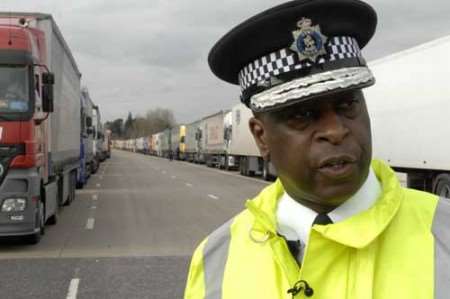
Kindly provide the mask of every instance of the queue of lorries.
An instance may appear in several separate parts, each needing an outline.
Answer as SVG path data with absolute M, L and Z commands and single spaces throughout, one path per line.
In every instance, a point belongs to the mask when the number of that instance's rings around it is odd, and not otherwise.
M 248 127 L 248 121 L 252 113 L 244 104 L 237 104 L 230 110 L 220 111 L 185 125 L 178 125 L 155 134 L 148 136 L 125 140 L 112 140 L 113 147 L 119 149 L 173 159 L 205 164 L 210 167 L 216 167 L 226 169 L 238 169 L 242 175 L 250 176 L 261 175 L 265 180 L 270 180 L 276 176 L 276 171 L 270 162 L 264 160 L 261 156 Z
M 35 13 L 26 13 L 0 12 L 0 237 L 18 236 L 30 243 L 39 242 L 47 224 L 56 224 L 59 215 L 58 210 L 65 205 L 69 205 L 75 199 L 75 189 L 86 184 L 89 175 L 98 169 L 100 161 L 109 156 L 109 133 L 102 128 L 99 106 L 94 105 L 87 90 L 81 88 L 81 73 L 69 48 L 51 15 Z
M 57 223 L 59 209 L 75 200 L 75 187 L 83 188 L 91 174 L 96 172 L 100 162 L 110 156 L 111 131 L 103 129 L 99 107 L 94 104 L 86 88 L 81 88 L 81 73 L 69 48 L 50 14 L 0 12 L 0 237 L 19 236 L 31 243 L 38 243 L 47 225 Z M 406 173 L 408 186 L 450 197 L 450 142 L 447 125 L 450 111 L 450 85 L 447 81 L 450 76 L 450 36 L 368 63 L 378 81 L 373 87 L 364 90 L 371 118 L 373 137 L 373 157 L 385 160 L 397 171 Z M 226 169 L 239 169 L 242 175 L 260 175 L 268 180 L 276 176 L 276 171 L 270 162 L 263 160 L 247 125 L 252 112 L 241 103 L 228 110 L 220 111 L 187 124 L 175 126 L 155 134 L 127 140 L 113 140 L 114 147 L 168 158 L 188 161 Z
M 408 187 L 435 193 L 442 196 L 450 197 L 450 144 L 448 120 L 450 115 L 450 85 L 448 81 L 450 74 L 450 35 L 401 52 L 373 61 L 369 65 L 378 83 L 364 91 L 371 120 L 373 136 L 373 157 L 381 159 L 390 164 L 395 170 L 406 174 Z M 267 180 L 277 175 L 271 164 L 262 159 L 249 130 L 248 121 L 252 112 L 240 103 L 226 111 L 222 111 L 202 118 L 189 124 L 177 126 L 149 136 L 126 140 L 115 140 L 113 143 L 116 148 L 164 157 L 177 159 L 229 169 L 239 169 L 242 175 L 261 175 Z

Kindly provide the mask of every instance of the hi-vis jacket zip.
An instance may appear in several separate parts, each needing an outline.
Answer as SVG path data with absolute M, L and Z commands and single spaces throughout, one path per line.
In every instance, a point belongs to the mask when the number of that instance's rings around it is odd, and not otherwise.
M 324 226 L 315 224 L 311 229 L 308 245 L 300 267 L 292 256 L 284 239 L 277 235 L 276 209 L 278 200 L 284 192 L 282 184 L 278 181 L 264 189 L 255 199 L 247 201 L 246 209 L 214 232 L 199 245 L 192 258 L 184 299 L 279 299 L 283 298 L 352 299 L 383 299 L 390 298 L 401 299 L 450 298 L 450 201 L 431 194 L 401 187 L 393 171 L 381 161 L 373 161 L 372 166 L 382 186 L 382 194 L 371 208 L 340 222 Z M 303 288 L 294 295 L 287 292 L 297 284 Z M 313 290 L 305 295 L 305 283 Z

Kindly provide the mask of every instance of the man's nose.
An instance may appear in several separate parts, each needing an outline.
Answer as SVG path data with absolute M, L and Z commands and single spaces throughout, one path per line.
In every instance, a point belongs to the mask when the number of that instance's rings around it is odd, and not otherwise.
M 318 125 L 316 134 L 315 139 L 321 142 L 328 142 L 335 145 L 340 144 L 350 132 L 349 128 L 344 124 L 343 120 L 343 116 L 338 114 L 333 108 L 329 107 L 330 108 L 322 110 L 317 124 Z

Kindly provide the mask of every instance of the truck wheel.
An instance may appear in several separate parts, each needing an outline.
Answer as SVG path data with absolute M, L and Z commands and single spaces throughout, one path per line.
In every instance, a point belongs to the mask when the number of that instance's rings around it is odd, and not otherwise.
M 206 160 L 206 166 L 208 167 L 212 167 L 213 166 L 211 162 L 211 160 L 212 159 L 208 158 Z
M 52 225 L 56 225 L 58 221 L 58 217 L 55 211 L 55 214 L 54 214 L 47 219 L 47 224 Z
M 263 164 L 263 169 L 262 176 L 265 181 L 269 181 L 270 179 L 270 177 L 268 169 L 268 165 L 267 161 L 264 161 Z
M 40 234 L 43 235 L 45 234 L 45 204 L 41 201 L 40 200 L 39 211 L 39 220 L 40 230 Z
M 41 239 L 41 235 L 40 232 L 38 232 L 31 235 L 27 235 L 25 240 L 27 244 L 34 245 L 39 243 Z
M 437 177 L 437 183 L 435 188 L 434 193 L 442 197 L 450 198 L 450 175 L 448 174 L 442 174 Z
M 90 173 L 94 174 L 98 171 L 99 163 L 100 162 L 94 161 L 93 160 L 91 168 L 92 172 Z
M 76 189 L 83 189 L 84 185 L 82 182 L 78 182 L 78 180 L 76 184 Z
M 69 179 L 69 192 L 67 201 L 65 203 L 66 206 L 68 206 L 74 201 L 75 197 L 76 178 L 76 177 L 75 173 L 74 171 L 69 174 L 70 178 Z
M 45 234 L 45 210 L 43 202 L 39 201 L 37 225 L 39 226 L 39 231 L 31 235 L 26 236 L 26 243 L 29 244 L 34 245 L 39 243 L 43 234 Z
M 245 168 L 246 160 L 243 156 L 240 160 L 239 165 L 240 174 L 244 176 L 245 176 Z

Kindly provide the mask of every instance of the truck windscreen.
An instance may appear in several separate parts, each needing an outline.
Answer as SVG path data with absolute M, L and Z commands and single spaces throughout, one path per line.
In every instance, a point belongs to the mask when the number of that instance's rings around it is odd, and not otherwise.
M 0 66 L 0 113 L 14 113 L 27 112 L 29 109 L 29 74 L 27 66 Z

